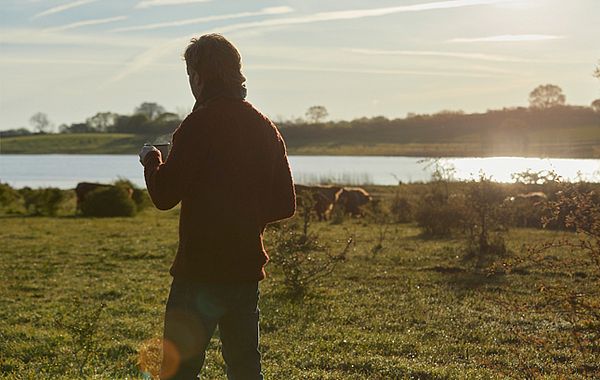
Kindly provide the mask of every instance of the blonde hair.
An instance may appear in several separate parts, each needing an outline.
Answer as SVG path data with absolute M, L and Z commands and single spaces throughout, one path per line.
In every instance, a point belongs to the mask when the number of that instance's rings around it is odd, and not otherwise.
M 197 72 L 203 80 L 219 82 L 229 87 L 241 86 L 246 80 L 241 71 L 241 56 L 233 44 L 220 34 L 207 34 L 197 38 L 192 38 L 185 51 L 184 56 L 187 66 Z

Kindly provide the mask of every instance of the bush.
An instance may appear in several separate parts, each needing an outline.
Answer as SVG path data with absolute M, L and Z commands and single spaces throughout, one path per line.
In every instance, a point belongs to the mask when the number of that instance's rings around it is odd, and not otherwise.
M 10 185 L 6 184 L 0 183 L 0 213 L 4 213 L 9 214 L 17 213 L 22 210 L 22 198 L 18 191 L 12 188 Z
M 106 187 L 98 188 L 90 192 L 82 203 L 81 208 L 82 214 L 86 216 L 102 217 L 121 216 L 134 216 L 137 210 L 135 202 L 131 199 L 130 194 L 126 189 L 120 186 Z
M 556 330 L 557 335 L 553 340 L 540 341 L 538 336 L 532 337 L 535 332 L 521 334 L 517 335 L 526 342 L 535 340 L 541 349 L 549 349 L 556 342 L 572 338 L 572 345 L 561 343 L 565 347 L 579 354 L 587 362 L 596 364 L 600 347 L 600 301 L 597 290 L 600 277 L 600 193 L 594 189 L 597 185 L 582 183 L 573 184 L 563 183 L 561 191 L 555 194 L 555 198 L 545 204 L 548 214 L 543 219 L 544 227 L 573 231 L 577 233 L 556 235 L 553 239 L 534 244 L 512 260 L 498 262 L 490 269 L 507 273 L 521 271 L 535 268 L 537 273 L 561 274 L 561 281 L 536 279 L 534 293 L 539 295 L 528 304 L 521 302 L 515 305 L 509 305 L 508 312 L 525 313 L 540 315 L 549 311 L 565 322 L 564 326 Z M 600 367 L 594 364 L 582 369 L 587 378 L 598 378 Z M 581 266 L 585 266 L 589 274 L 582 272 Z M 576 281 L 566 281 L 567 277 Z
M 467 226 L 470 233 L 467 246 L 467 250 L 468 256 L 475 257 L 481 265 L 486 258 L 495 255 L 505 255 L 507 252 L 503 236 L 498 232 L 505 230 L 508 220 L 504 205 L 505 194 L 499 184 L 493 182 L 488 178 L 482 175 L 478 181 L 470 183 L 466 193 L 466 201 L 468 205 L 467 222 Z
M 543 203 L 515 198 L 511 202 L 507 203 L 507 209 L 506 207 L 507 215 L 510 220 L 509 224 L 514 227 L 531 228 L 542 228 L 542 219 L 545 214 L 545 207 Z
M 465 221 L 466 217 L 465 212 L 463 198 L 459 197 L 449 197 L 439 192 L 433 192 L 422 197 L 415 213 L 415 218 L 419 227 L 421 227 L 425 236 L 432 237 L 440 237 L 449 236 L 453 231 L 464 229 Z
M 296 224 L 286 223 L 278 224 L 276 232 L 276 247 L 271 252 L 270 262 L 282 271 L 284 278 L 283 283 L 285 287 L 292 296 L 301 296 L 317 279 L 330 275 L 338 263 L 345 260 L 348 251 L 353 241 L 352 237 L 348 238 L 345 248 L 338 254 L 332 254 L 327 247 L 320 243 L 318 235 L 308 232 L 306 222 L 302 228 Z
M 390 207 L 390 211 L 394 218 L 397 223 L 407 223 L 411 221 L 413 212 L 412 207 L 409 201 L 406 197 L 403 197 L 396 193 L 393 199 Z
M 18 191 L 24 201 L 24 205 L 27 212 L 32 215 L 41 216 L 56 216 L 61 204 L 65 198 L 65 192 L 57 188 L 51 188 L 33 189 L 26 187 Z
M 126 179 L 120 179 L 113 183 L 115 186 L 124 188 L 127 191 L 132 190 L 131 198 L 134 202 L 136 206 L 136 209 L 138 212 L 149 206 L 151 204 L 150 199 L 148 195 L 146 190 L 140 188 L 135 185 L 130 181 Z

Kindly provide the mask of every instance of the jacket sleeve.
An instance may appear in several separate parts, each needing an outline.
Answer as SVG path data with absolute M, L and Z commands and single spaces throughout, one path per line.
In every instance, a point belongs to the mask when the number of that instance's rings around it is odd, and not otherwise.
M 265 224 L 292 217 L 296 209 L 296 199 L 293 180 L 290 167 L 287 156 L 286 147 L 283 139 L 279 133 L 277 133 L 278 146 L 272 168 L 270 196 L 267 202 L 267 211 L 265 215 Z
M 185 169 L 186 157 L 191 152 L 190 139 L 183 138 L 185 127 L 185 120 L 176 131 L 173 136 L 172 147 L 164 163 L 157 151 L 150 151 L 144 159 L 144 175 L 146 184 L 151 200 L 156 207 L 161 210 L 167 210 L 173 208 L 181 201 L 184 188 L 186 171 Z

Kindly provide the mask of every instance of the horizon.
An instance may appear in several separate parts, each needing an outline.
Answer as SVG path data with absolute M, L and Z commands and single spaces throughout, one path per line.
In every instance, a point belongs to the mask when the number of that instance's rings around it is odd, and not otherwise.
M 558 0 L 529 0 L 371 1 L 324 2 L 283 0 L 233 4 L 207 0 L 131 0 L 118 2 L 34 0 L 24 1 L 9 0 L 4 6 L 0 36 L 1 130 L 29 127 L 29 118 L 36 112 L 45 112 L 55 126 L 80 122 L 102 110 L 128 115 L 142 102 L 155 102 L 174 112 L 191 108 L 193 101 L 181 55 L 191 37 L 210 32 L 220 32 L 237 46 L 243 58 L 243 71 L 248 80 L 248 100 L 274 120 L 301 117 L 309 106 L 321 105 L 327 108 L 331 120 L 350 120 L 363 117 L 405 118 L 408 113 L 429 114 L 445 110 L 480 113 L 499 108 L 526 107 L 529 93 L 539 85 L 551 83 L 561 87 L 569 105 L 587 106 L 600 95 L 600 89 L 592 74 L 600 56 L 600 48 L 594 45 L 594 37 L 600 33 L 600 27 L 593 17 L 600 13 L 600 3 L 588 0 L 565 3 Z

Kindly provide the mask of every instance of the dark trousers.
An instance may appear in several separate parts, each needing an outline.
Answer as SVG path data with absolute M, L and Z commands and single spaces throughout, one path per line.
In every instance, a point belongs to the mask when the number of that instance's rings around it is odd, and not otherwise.
M 172 284 L 166 308 L 164 331 L 163 358 L 161 369 L 161 379 L 178 380 L 183 379 L 188 380 L 197 379 L 205 361 L 205 351 L 216 328 L 218 325 L 222 346 L 222 352 L 227 368 L 227 376 L 229 380 L 262 380 L 260 353 L 258 349 L 259 333 L 259 310 L 257 306 L 259 294 L 258 282 L 224 283 L 198 283 L 175 278 Z

